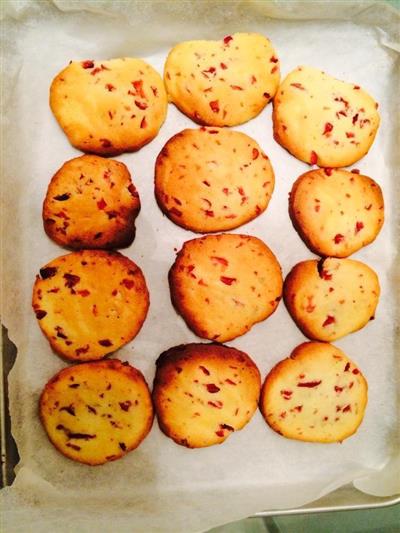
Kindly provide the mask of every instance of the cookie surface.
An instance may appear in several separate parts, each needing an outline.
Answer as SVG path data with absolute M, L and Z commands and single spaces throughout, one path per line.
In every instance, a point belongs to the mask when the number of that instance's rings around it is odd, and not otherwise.
M 266 421 L 272 429 L 287 438 L 304 441 L 325 443 L 339 442 L 355 433 L 362 421 L 367 403 L 368 391 L 367 383 L 357 366 L 340 350 L 334 346 L 326 343 L 309 342 L 299 345 L 289 357 L 276 365 L 267 376 L 261 392 L 260 409 Z
M 123 58 L 100 61 L 87 60 L 72 62 L 54 78 L 50 90 L 50 106 L 54 115 L 72 145 L 80 150 L 101 155 L 115 155 L 125 152 L 137 150 L 152 140 L 157 134 L 166 117 L 167 107 L 167 97 L 161 77 L 150 65 L 140 59 Z
M 50 441 L 61 453 L 73 460 L 90 465 L 97 465 L 120 458 L 138 446 L 150 431 L 153 420 L 153 410 L 150 392 L 143 376 L 138 370 L 118 360 L 109 360 L 78 365 L 63 369 L 48 382 L 40 396 L 40 418 Z
M 251 236 L 230 234 L 207 236 L 185 242 L 170 271 L 169 278 L 172 302 L 189 327 L 197 336 L 220 342 L 230 340 L 247 332 L 255 324 L 266 319 L 274 312 L 281 298 L 282 290 L 282 277 L 280 265 L 271 250 L 260 239 Z
M 302 66 L 289 73 L 280 86 L 274 99 L 273 119 L 275 140 L 297 158 L 307 163 L 324 167 L 341 167 L 350 165 L 362 158 L 368 151 L 372 144 L 379 126 L 380 118 L 377 109 L 378 105 L 369 94 L 356 85 L 338 80 L 315 68 Z
M 157 361 L 157 368 L 153 390 L 154 405 L 161 430 L 178 444 L 191 448 L 205 447 L 224 442 L 233 432 L 241 429 L 250 421 L 257 407 L 260 393 L 260 374 L 258 368 L 248 355 L 236 349 L 216 344 L 189 344 L 171 348 L 162 354 Z
M 255 218 L 266 209 L 274 189 L 274 173 L 269 160 L 256 141 L 242 133 L 225 129 L 204 127 L 196 130 L 187 129 L 171 138 L 166 144 L 157 158 L 155 172 L 155 195 L 160 208 L 173 222 L 187 229 L 198 232 L 210 232 L 228 230 L 239 226 Z
M 146 317 L 149 305 L 149 296 L 142 270 L 133 261 L 118 253 L 99 250 L 84 250 L 59 257 L 42 267 L 34 285 L 32 303 L 39 325 L 54 351 L 66 359 L 78 361 L 86 361 L 100 359 L 132 340 L 138 333 Z
M 84 155 L 66 162 L 53 177 L 49 185 L 43 206 L 43 216 L 44 228 L 48 236 L 60 245 L 75 249 L 84 248 L 116 248 L 129 246 L 133 241 L 135 234 L 135 220 L 140 210 L 140 199 L 127 168 L 123 163 L 93 155 Z
M 310 171 L 300 176 L 294 183 L 289 200 L 289 214 L 296 229 L 310 249 L 320 256 L 346 257 L 374 241 L 381 229 L 384 221 L 384 203 L 381 189 L 375 181 L 366 176 L 340 169 L 319 169 Z
M 298 326 L 306 336 L 312 339 L 324 341 L 332 341 L 362 328 L 374 317 L 380 294 L 380 287 L 378 277 L 374 271 L 367 265 L 358 261 L 346 259 L 327 258 L 321 261 L 311 260 L 298 263 L 286 277 L 284 285 L 284 298 L 287 309 Z
M 234 126 L 245 122 L 257 116 L 274 95 L 278 87 L 280 78 L 279 61 L 270 41 L 263 36 L 255 33 L 237 33 L 218 41 L 204 40 L 183 42 L 175 46 L 168 55 L 164 71 L 164 78 L 169 99 L 185 114 L 199 124 L 214 126 Z

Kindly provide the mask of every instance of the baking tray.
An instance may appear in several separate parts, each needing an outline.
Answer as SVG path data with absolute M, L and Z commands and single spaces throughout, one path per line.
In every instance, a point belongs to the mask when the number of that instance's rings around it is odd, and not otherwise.
M 348 484 L 305 506 L 282 510 L 269 510 L 265 512 L 257 513 L 257 516 L 270 516 L 342 510 L 382 507 L 400 502 L 400 495 L 385 497 L 378 497 L 370 496 L 358 490 L 350 484 Z M 10 485 L 14 477 L 13 469 L 18 460 L 18 453 L 10 432 L 10 422 L 7 411 L 7 376 L 13 364 L 16 354 L 16 350 L 14 346 L 8 339 L 6 331 L 4 331 L 2 337 L 2 356 L 0 360 L 1 369 L 3 378 L 1 382 L 1 442 L 2 464 L 2 485 Z M 265 507 L 268 507 L 268 502 L 265 502 Z

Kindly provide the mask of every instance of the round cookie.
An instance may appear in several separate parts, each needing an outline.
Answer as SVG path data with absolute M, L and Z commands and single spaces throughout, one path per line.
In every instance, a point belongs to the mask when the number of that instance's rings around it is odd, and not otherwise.
M 167 107 L 167 98 L 162 79 L 150 65 L 139 59 L 127 58 L 99 61 L 89 60 L 72 62 L 55 77 L 50 88 L 50 106 L 54 115 L 72 145 L 82 151 L 108 156 L 137 150 L 152 140 L 157 134 L 166 117 Z
M 140 199 L 127 168 L 123 163 L 93 155 L 84 155 L 68 161 L 59 169 L 50 182 L 43 205 L 43 218 L 44 228 L 48 236 L 58 244 L 74 249 L 85 248 L 116 248 L 130 246 L 135 236 L 135 220 L 140 210 Z
M 185 114 L 199 124 L 214 126 L 233 126 L 246 122 L 258 115 L 273 97 L 278 87 L 280 78 L 279 61 L 270 41 L 262 35 L 254 33 L 237 33 L 218 41 L 207 40 L 189 41 L 178 44 L 171 50 L 167 58 L 164 71 L 164 79 L 169 99 L 173 103 Z
M 311 260 L 298 263 L 290 272 L 286 278 L 283 291 L 285 304 L 294 321 L 304 334 L 311 339 L 326 341 L 333 341 L 362 328 L 374 317 L 380 294 L 380 287 L 378 277 L 372 269 L 362 262 L 346 259 L 327 258 L 319 261 Z
M 243 133 L 225 129 L 203 127 L 197 130 L 187 129 L 172 137 L 166 144 L 157 158 L 155 170 L 155 195 L 160 208 L 176 224 L 190 230 L 203 233 L 228 230 L 239 226 L 255 218 L 267 208 L 274 186 L 274 173 L 269 160 L 256 141 Z
M 297 158 L 307 163 L 324 167 L 341 167 L 350 165 L 362 158 L 369 150 L 374 140 L 381 119 L 377 110 L 378 105 L 369 94 L 356 85 L 338 80 L 315 68 L 302 66 L 289 73 L 280 86 L 274 99 L 273 120 L 275 140 Z
M 261 384 L 259 369 L 248 355 L 236 349 L 216 344 L 190 344 L 174 347 L 161 354 L 157 361 L 157 368 L 153 390 L 153 401 L 160 429 L 178 444 L 191 448 L 205 447 L 224 442 L 233 432 L 242 429 L 251 419 L 258 405 Z
M 153 420 L 153 409 L 150 392 L 143 376 L 140 371 L 118 360 L 109 360 L 72 366 L 62 370 L 47 383 L 40 397 L 40 418 L 50 441 L 61 453 L 73 460 L 90 465 L 98 465 L 118 459 L 137 447 L 149 433 Z
M 68 360 L 85 361 L 100 359 L 113 352 L 133 339 L 141 328 L 146 317 L 149 305 L 149 296 L 144 277 L 139 267 L 131 260 L 116 252 L 108 252 L 100 250 L 83 250 L 56 258 L 41 268 L 34 285 L 32 303 L 39 325 L 55 352 Z
M 282 277 L 280 265 L 271 250 L 260 239 L 251 236 L 232 234 L 220 234 L 207 236 L 185 242 L 170 270 L 169 277 L 172 302 L 187 324 L 199 337 L 221 342 L 233 339 L 249 331 L 253 325 L 268 318 L 276 309 L 281 298 L 282 290 Z
M 384 203 L 381 189 L 378 184 L 369 177 L 356 173 L 340 169 L 325 169 L 311 170 L 300 176 L 294 183 L 289 199 L 289 213 L 294 226 L 309 248 L 317 254 L 323 256 L 346 257 L 374 241 L 382 227 L 384 220 Z
M 274 431 L 287 438 L 304 441 L 326 443 L 339 442 L 349 437 L 355 433 L 362 421 L 367 403 L 368 393 L 367 383 L 357 366 L 339 349 L 327 343 L 307 342 L 298 346 L 289 357 L 277 364 L 267 376 L 261 392 L 260 409 L 267 423 Z

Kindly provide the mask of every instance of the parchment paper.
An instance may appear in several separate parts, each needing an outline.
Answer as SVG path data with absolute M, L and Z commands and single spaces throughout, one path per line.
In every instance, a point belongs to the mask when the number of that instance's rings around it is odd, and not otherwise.
M 395 277 L 396 223 L 395 216 L 396 150 L 394 125 L 398 102 L 396 36 L 399 20 L 395 11 L 382 2 L 154 2 L 60 1 L 46 2 L 4 2 L 5 84 L 3 103 L 3 258 L 3 320 L 19 353 L 9 381 L 12 427 L 21 458 L 14 486 L 3 491 L 3 508 L 8 532 L 21 531 L 84 532 L 161 532 L 199 531 L 267 509 L 281 509 L 303 505 L 353 480 L 361 490 L 383 496 L 399 492 L 397 368 L 395 362 Z M 38 396 L 48 379 L 67 364 L 53 354 L 39 329 L 30 306 L 32 284 L 39 267 L 65 251 L 49 240 L 42 229 L 41 205 L 50 178 L 63 162 L 77 155 L 58 126 L 48 107 L 48 92 L 52 77 L 72 59 L 100 59 L 125 56 L 143 57 L 161 73 L 168 48 L 183 39 L 218 38 L 235 31 L 258 31 L 270 37 L 280 58 L 283 76 L 299 64 L 311 65 L 366 88 L 380 104 L 382 124 L 370 153 L 355 166 L 381 183 L 386 201 L 386 223 L 377 241 L 352 257 L 366 262 L 378 272 L 383 292 L 375 319 L 362 330 L 334 343 L 359 364 L 369 383 L 369 402 L 365 419 L 356 435 L 339 445 L 308 444 L 284 439 L 269 429 L 258 412 L 243 431 L 235 433 L 223 445 L 192 451 L 176 445 L 161 433 L 156 423 L 143 445 L 120 461 L 94 468 L 77 464 L 61 456 L 49 443 L 37 417 Z M 139 152 L 117 158 L 128 165 L 142 201 L 135 242 L 122 252 L 138 263 L 144 271 L 151 294 L 150 314 L 137 338 L 114 355 L 140 368 L 151 386 L 158 353 L 176 344 L 198 341 L 174 311 L 169 298 L 167 272 L 184 241 L 195 236 L 164 218 L 153 197 L 153 169 L 156 156 L 171 135 L 194 124 L 171 105 L 159 136 Z M 235 231 L 261 237 L 279 257 L 285 275 L 296 262 L 313 257 L 295 232 L 287 215 L 287 197 L 294 179 L 310 168 L 289 155 L 272 139 L 271 104 L 259 117 L 238 128 L 256 139 L 269 156 L 276 174 L 276 188 L 266 214 Z M 305 340 L 281 303 L 275 315 L 230 344 L 252 355 L 264 377 L 273 365 Z

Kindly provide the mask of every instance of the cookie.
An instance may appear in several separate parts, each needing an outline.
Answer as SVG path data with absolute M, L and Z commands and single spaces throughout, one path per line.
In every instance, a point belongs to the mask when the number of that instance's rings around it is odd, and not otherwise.
M 150 65 L 139 59 L 127 58 L 99 61 L 89 60 L 72 62 L 55 77 L 50 87 L 50 107 L 55 117 L 72 145 L 81 151 L 109 156 L 137 150 L 152 140 L 157 134 L 166 117 L 167 107 L 167 98 L 162 79 Z
M 157 158 L 155 170 L 155 195 L 160 208 L 176 224 L 190 230 L 203 233 L 228 230 L 239 226 L 255 218 L 267 208 L 274 186 L 274 173 L 269 160 L 256 141 L 242 133 L 226 129 L 203 127 L 197 130 L 187 129 L 171 138 L 166 144 Z
M 171 348 L 162 354 L 157 361 L 157 368 L 153 390 L 153 401 L 159 425 L 162 431 L 178 444 L 191 448 L 207 447 L 224 442 L 233 432 L 242 429 L 251 419 L 257 407 L 260 393 L 260 374 L 258 368 L 248 355 L 236 349 L 216 344 L 189 344 Z
M 350 165 L 362 158 L 370 149 L 379 126 L 380 118 L 377 110 L 378 105 L 368 93 L 356 85 L 338 80 L 315 68 L 302 66 L 289 73 L 280 86 L 274 99 L 273 120 L 275 140 L 297 158 L 307 163 L 324 167 L 341 167 Z
M 219 41 L 203 40 L 183 42 L 175 46 L 170 52 L 167 58 L 164 71 L 164 79 L 169 99 L 173 103 L 186 115 L 199 124 L 214 126 L 234 126 L 245 122 L 257 116 L 274 96 L 279 84 L 280 76 L 279 61 L 270 41 L 263 36 L 255 33 L 236 33 Z
M 381 229 L 384 221 L 384 203 L 381 189 L 375 181 L 368 177 L 361 174 L 340 169 L 325 169 L 311 170 L 300 176 L 294 183 L 289 199 L 289 213 L 294 226 L 307 245 L 312 251 L 321 256 L 346 257 L 374 241 Z
M 290 272 L 285 280 L 283 293 L 286 306 L 293 319 L 304 334 L 311 339 L 326 341 L 333 341 L 362 328 L 374 317 L 380 294 L 380 287 L 377 274 L 368 266 L 361 262 L 348 259 L 327 258 L 319 261 L 311 260 L 298 263 Z
M 266 319 L 275 311 L 281 298 L 282 290 L 282 277 L 280 265 L 269 247 L 256 237 L 233 234 L 219 234 L 206 236 L 185 242 L 170 271 L 169 278 L 172 302 L 191 330 L 200 337 L 220 342 L 224 342 L 246 333 L 255 324 Z
M 150 392 L 142 373 L 128 364 L 115 360 L 111 360 L 77 365 L 63 369 L 47 383 L 40 397 L 40 418 L 51 443 L 63 454 L 70 459 L 90 465 L 98 465 L 118 459 L 139 446 L 150 430 L 153 422 L 153 410 Z
M 341 350 L 327 343 L 307 342 L 297 347 L 288 358 L 278 363 L 267 376 L 261 392 L 260 409 L 267 423 L 274 431 L 287 438 L 304 441 L 327 443 L 342 441 L 355 433 L 362 421 L 367 403 L 368 391 L 367 383 L 359 369 Z
M 66 359 L 74 361 L 86 361 L 100 359 L 113 352 L 133 339 L 141 328 L 146 317 L 149 305 L 149 296 L 144 277 L 139 267 L 131 260 L 116 252 L 108 252 L 100 250 L 84 250 L 59 257 L 42 267 L 34 285 L 32 303 L 39 325 L 54 351 Z
M 93 155 L 84 155 L 68 161 L 61 167 L 53 177 L 49 185 L 43 206 L 43 218 L 44 228 L 48 236 L 58 244 L 74 249 L 85 248 L 117 248 L 129 246 L 135 237 L 135 220 L 140 210 L 140 199 L 127 168 L 123 163 Z

